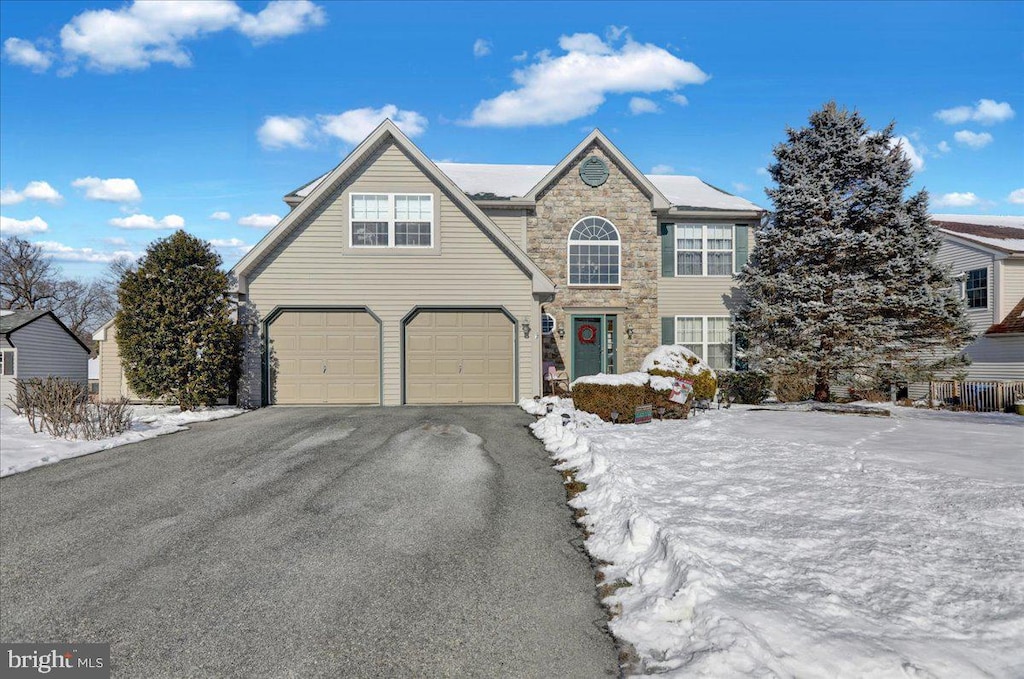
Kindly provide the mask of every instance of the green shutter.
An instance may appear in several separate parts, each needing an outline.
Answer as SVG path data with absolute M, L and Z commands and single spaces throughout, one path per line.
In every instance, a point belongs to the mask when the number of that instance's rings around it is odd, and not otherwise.
M 674 224 L 660 224 L 662 264 L 662 277 L 675 277 L 674 249 Z
M 738 274 L 747 263 L 749 254 L 749 225 L 735 225 L 735 270 Z
M 663 345 L 674 344 L 675 342 L 675 318 L 671 316 L 669 317 L 662 317 L 661 321 L 662 331 L 662 338 L 661 342 Z

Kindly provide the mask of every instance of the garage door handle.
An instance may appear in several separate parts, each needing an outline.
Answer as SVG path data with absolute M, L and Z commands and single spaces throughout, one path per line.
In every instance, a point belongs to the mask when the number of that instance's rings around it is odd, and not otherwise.
M 460 359 L 458 369 L 460 374 L 464 373 L 463 372 L 463 361 L 464 360 Z
M 325 374 L 327 373 L 327 365 L 326 361 L 322 361 L 322 373 Z

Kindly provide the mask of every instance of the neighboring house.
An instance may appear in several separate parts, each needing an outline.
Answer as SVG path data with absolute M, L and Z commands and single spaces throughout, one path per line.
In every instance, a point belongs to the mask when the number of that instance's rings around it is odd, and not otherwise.
M 86 388 L 88 383 L 88 363 L 90 349 L 50 311 L 32 310 L 0 311 L 0 403 L 6 403 L 9 395 L 15 394 L 15 379 L 61 377 L 80 382 Z
M 592 132 L 556 166 L 434 164 L 391 121 L 385 121 L 330 172 L 284 198 L 293 210 L 234 267 L 246 344 L 239 398 L 242 404 L 506 403 L 541 393 L 544 363 L 568 370 L 572 376 L 635 370 L 649 350 L 663 342 L 682 342 L 722 369 L 735 362 L 729 322 L 734 303 L 733 274 L 745 264 L 753 231 L 765 212 L 760 207 L 707 185 L 695 177 L 643 174 L 599 131 Z
M 973 362 L 968 369 L 968 380 L 1024 380 L 1024 320 L 1020 317 L 1024 308 L 1024 217 L 1009 217 L 978 215 L 933 215 L 932 220 L 939 230 L 942 240 L 938 259 L 951 265 L 966 303 L 969 320 L 978 338 L 964 350 Z
M 116 338 L 116 329 L 113 318 L 97 330 L 92 337 L 97 343 L 98 377 L 98 396 L 101 401 L 112 401 L 124 398 L 132 402 L 150 402 L 150 399 L 143 399 L 129 388 L 121 363 Z

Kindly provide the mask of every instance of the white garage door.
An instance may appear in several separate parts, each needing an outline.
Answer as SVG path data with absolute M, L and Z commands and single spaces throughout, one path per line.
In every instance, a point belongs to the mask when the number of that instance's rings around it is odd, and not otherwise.
M 406 402 L 410 404 L 509 403 L 514 402 L 514 325 L 501 311 L 423 311 L 408 322 L 405 331 L 405 360 Z
M 378 322 L 365 311 L 284 311 L 269 324 L 270 398 L 272 404 L 337 404 L 341 405 L 378 404 L 380 399 L 380 330 Z

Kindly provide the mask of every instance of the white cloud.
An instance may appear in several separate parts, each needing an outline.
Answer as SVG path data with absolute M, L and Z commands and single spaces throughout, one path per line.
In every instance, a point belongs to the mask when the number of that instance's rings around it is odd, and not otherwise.
M 268 116 L 257 132 L 258 139 L 264 148 L 273 149 L 281 149 L 290 146 L 298 148 L 306 148 L 311 145 L 308 138 L 313 126 L 312 121 L 304 117 Z
M 974 206 L 980 203 L 980 199 L 972 192 L 951 192 L 938 197 L 934 201 L 935 205 L 946 207 L 967 207 Z
M 126 258 L 133 260 L 138 259 L 142 254 L 124 250 L 119 250 L 112 252 L 100 252 L 88 247 L 76 248 L 54 241 L 38 241 L 34 243 L 41 248 L 44 255 L 56 260 L 76 262 L 101 263 L 108 263 L 117 259 Z
M 250 38 L 256 44 L 262 44 L 271 40 L 304 32 L 314 27 L 322 26 L 328 22 L 324 9 L 308 0 L 294 0 L 288 1 L 276 0 L 271 2 L 261 11 L 255 15 L 243 13 L 238 23 L 238 31 Z
M 605 34 L 607 39 L 611 42 L 617 41 L 628 30 L 628 26 L 621 26 L 611 25 L 607 27 Z
M 990 125 L 1009 120 L 1016 114 L 1008 102 L 997 102 L 991 99 L 981 99 L 973 106 L 960 106 L 935 112 L 935 117 L 947 124 L 959 124 L 967 122 L 975 122 Z
M 770 176 L 769 170 L 765 167 L 760 167 L 755 170 L 755 174 L 759 176 L 766 177 Z
M 737 193 L 743 193 L 749 191 L 751 187 L 741 182 L 733 182 L 732 185 L 734 189 Z
M 649 99 L 641 97 L 632 97 L 629 102 L 629 109 L 631 114 L 635 115 L 639 115 L 647 113 L 660 113 L 661 110 L 657 103 Z
M 27 220 L 20 220 L 3 216 L 0 216 L 0 233 L 6 236 L 11 235 L 24 235 L 34 233 L 40 233 L 48 230 L 48 224 L 41 217 L 37 216 Z
M 273 214 L 260 214 L 254 213 L 239 219 L 237 223 L 240 225 L 257 228 L 270 228 L 274 226 L 280 221 L 281 217 Z
M 54 59 L 52 52 L 40 50 L 30 41 L 14 37 L 11 37 L 4 41 L 4 53 L 8 60 L 15 64 L 27 67 L 33 71 L 39 73 L 45 72 L 52 64 Z
M 944 140 L 937 144 L 937 149 L 940 154 L 945 154 L 950 152 L 951 148 L 949 144 Z
M 954 140 L 958 143 L 969 147 L 973 149 L 980 149 L 990 144 L 994 139 L 992 135 L 986 132 L 978 133 L 967 130 L 961 130 L 954 133 Z
M 669 95 L 668 100 L 678 105 L 683 106 L 687 106 L 689 103 L 688 98 L 684 95 L 677 93 Z
M 0 205 L 11 205 L 18 204 L 26 200 L 42 201 L 54 204 L 60 202 L 64 197 L 46 181 L 30 181 L 21 192 L 8 188 L 0 190 Z
M 118 246 L 127 246 L 128 242 L 125 238 L 119 237 L 107 237 L 102 240 L 108 244 Z
M 245 242 L 237 238 L 229 238 L 227 239 L 212 239 L 208 241 L 210 245 L 224 254 L 229 256 L 240 257 L 244 255 L 255 246 Z
M 110 224 L 119 228 L 139 230 L 161 230 L 178 229 L 184 227 L 185 221 L 181 216 L 172 214 L 166 216 L 159 220 L 151 216 L 143 214 L 134 214 L 123 218 L 114 218 L 108 221 Z
M 486 56 L 490 54 L 492 49 L 492 43 L 484 38 L 479 38 L 475 40 L 472 48 L 474 56 L 478 58 Z
M 326 22 L 324 10 L 308 0 L 274 0 L 256 15 L 243 11 L 235 2 L 228 0 L 184 0 L 179 2 L 161 1 L 134 2 L 117 9 L 87 10 L 72 18 L 59 32 L 64 58 L 68 64 L 65 74 L 69 74 L 77 63 L 84 62 L 87 67 L 103 72 L 144 69 L 155 63 L 168 63 L 180 67 L 191 65 L 191 56 L 184 43 L 231 28 L 246 36 L 255 44 L 303 32 Z
M 512 61 L 519 62 L 526 61 L 529 56 L 528 51 L 524 50 L 524 51 L 512 57 Z
M 350 144 L 358 144 L 388 117 L 409 137 L 414 137 L 423 133 L 428 125 L 427 119 L 416 111 L 399 110 L 396 105 L 388 104 L 379 109 L 369 107 L 351 110 L 338 114 L 317 116 L 321 131 L 326 134 L 340 139 Z
M 227 221 L 231 219 L 230 213 L 226 211 L 216 211 L 211 214 L 209 218 L 214 220 L 221 221 Z
M 1008 202 L 1013 204 L 1024 205 L 1024 188 L 1020 188 L 1012 191 L 1007 198 Z
M 925 165 L 923 157 L 914 147 L 906 136 L 896 136 L 889 141 L 892 147 L 900 146 L 904 154 L 910 162 L 911 166 L 915 171 L 919 171 L 923 169 Z
M 658 164 L 653 166 L 651 170 L 651 174 L 671 174 L 675 172 L 675 168 L 673 166 L 666 164 Z
M 560 37 L 559 45 L 567 53 L 553 58 L 548 54 L 538 54 L 536 62 L 515 71 L 511 76 L 517 87 L 479 103 L 466 123 L 471 126 L 509 127 L 559 124 L 592 114 L 602 105 L 608 94 L 646 93 L 675 90 L 687 84 L 703 84 L 709 77 L 694 64 L 680 59 L 659 46 L 638 43 L 628 38 L 621 48 L 615 49 L 592 33 Z
M 76 188 L 84 188 L 86 199 L 113 202 L 137 202 L 141 200 L 142 195 L 134 179 L 128 178 L 114 178 L 102 179 L 92 176 L 74 180 L 71 185 Z

